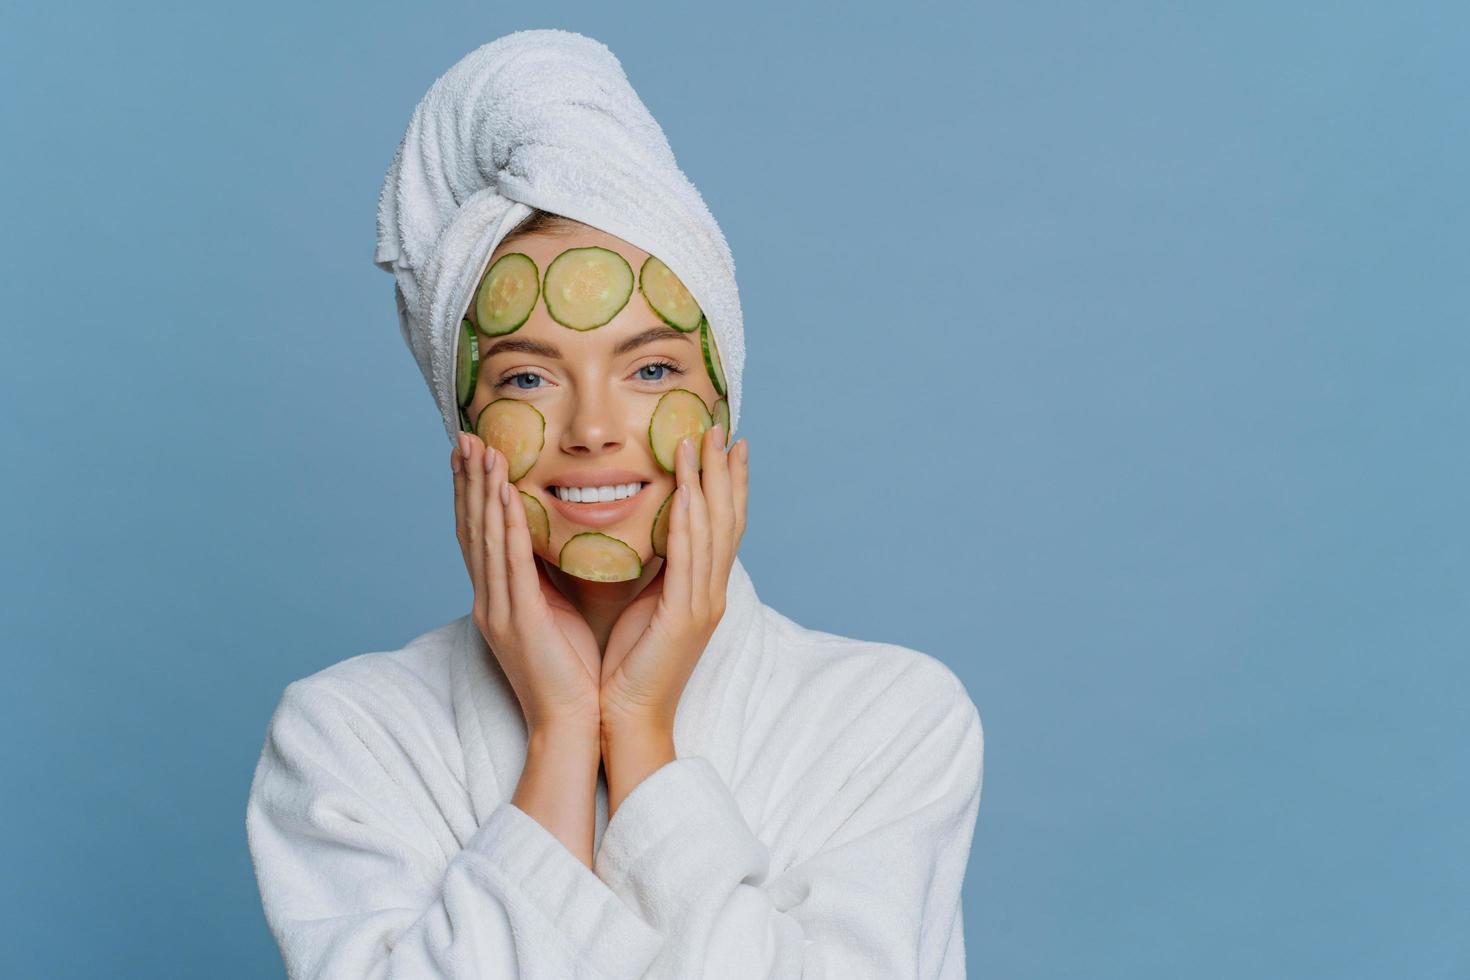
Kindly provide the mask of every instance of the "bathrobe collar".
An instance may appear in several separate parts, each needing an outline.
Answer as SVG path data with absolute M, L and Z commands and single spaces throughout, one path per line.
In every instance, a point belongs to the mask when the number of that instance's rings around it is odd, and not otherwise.
M 699 755 L 709 759 L 727 780 L 733 775 L 740 739 L 716 733 L 744 726 L 751 695 L 762 667 L 766 632 L 764 609 L 747 572 L 737 555 L 730 571 L 723 615 L 687 683 L 675 715 L 674 739 L 677 756 Z M 464 752 L 466 784 L 477 821 L 483 821 L 500 802 L 513 797 L 525 760 L 529 735 L 515 692 L 471 615 L 466 614 L 450 632 L 455 723 Z M 598 777 L 598 835 L 607 821 L 605 779 Z

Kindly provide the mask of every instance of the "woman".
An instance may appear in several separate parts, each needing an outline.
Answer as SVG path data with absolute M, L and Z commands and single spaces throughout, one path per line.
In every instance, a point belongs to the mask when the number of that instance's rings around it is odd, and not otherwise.
M 430 90 L 396 155 L 380 206 L 380 263 L 396 272 L 401 325 L 451 430 L 456 528 L 473 590 L 473 611 L 392 651 L 362 654 L 288 685 L 272 719 L 247 806 L 247 832 L 267 919 L 292 977 L 963 977 L 962 887 L 980 794 L 984 738 L 977 710 L 956 676 L 938 660 L 906 648 L 805 629 L 761 602 L 736 553 L 746 524 L 748 441 L 724 446 L 739 409 L 743 349 L 729 257 L 709 215 L 681 193 L 671 157 L 620 89 L 627 84 L 605 47 L 564 31 L 511 34 L 477 51 Z M 639 150 L 597 142 L 580 170 L 565 139 L 532 139 L 527 120 L 546 121 L 549 101 L 582 109 L 605 97 L 598 119 L 617 119 Z M 440 189 L 468 170 L 495 173 L 494 189 L 456 189 L 438 220 L 407 216 L 415 172 Z M 477 112 L 493 121 L 490 157 L 469 168 L 429 158 Z M 540 65 L 548 69 L 526 115 L 497 116 Z M 429 111 L 448 113 L 452 126 L 433 126 Z M 560 213 L 531 206 L 528 200 L 559 201 Z M 621 172 L 630 187 L 596 182 Z M 585 118 L 560 132 L 590 133 Z M 667 243 L 651 252 L 628 239 Z

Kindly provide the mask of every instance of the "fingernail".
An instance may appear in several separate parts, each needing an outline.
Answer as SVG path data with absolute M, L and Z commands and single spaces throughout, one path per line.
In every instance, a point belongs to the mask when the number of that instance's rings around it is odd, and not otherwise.
M 502 483 L 500 493 L 502 504 L 508 506 L 510 502 L 510 485 L 507 483 Z
M 726 441 L 727 435 L 723 423 L 720 423 L 713 427 L 719 430 L 719 434 L 717 438 L 717 445 L 722 450 L 726 448 Z
M 484 468 L 487 473 L 491 472 L 494 464 L 495 450 L 491 447 L 487 447 L 484 456 Z
M 461 469 L 461 456 L 459 450 L 457 449 L 452 453 L 451 462 L 452 472 L 455 474 L 459 474 Z

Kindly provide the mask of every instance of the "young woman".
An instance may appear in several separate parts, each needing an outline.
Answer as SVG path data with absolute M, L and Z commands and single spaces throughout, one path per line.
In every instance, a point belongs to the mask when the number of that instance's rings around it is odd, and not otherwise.
M 267 919 L 292 977 L 963 977 L 965 960 L 961 893 L 980 796 L 984 738 L 977 709 L 954 673 L 937 659 L 907 648 L 806 629 L 762 603 L 736 554 L 747 522 L 748 440 L 727 447 L 723 398 L 737 392 L 739 362 L 726 378 L 716 337 L 686 289 L 658 257 L 593 224 L 534 210 L 476 260 L 473 301 L 453 310 L 464 329 L 454 350 L 460 423 L 450 458 L 457 532 L 473 591 L 473 611 L 394 650 L 362 654 L 289 684 L 273 716 L 247 804 L 247 832 Z

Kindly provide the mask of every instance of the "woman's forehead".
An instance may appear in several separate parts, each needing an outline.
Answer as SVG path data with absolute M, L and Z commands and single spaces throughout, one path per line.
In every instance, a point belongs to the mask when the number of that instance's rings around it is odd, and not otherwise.
M 569 248 L 597 246 L 618 252 L 635 270 L 648 257 L 649 253 L 609 233 L 578 222 L 560 225 L 531 234 L 512 237 L 500 243 L 492 256 L 492 263 L 503 255 L 513 252 L 520 252 L 531 257 L 543 271 L 550 260 Z
M 557 322 L 547 309 L 544 295 L 539 295 L 525 322 L 509 334 L 492 338 L 482 335 L 480 342 L 486 358 L 497 352 L 543 353 L 547 356 L 556 356 L 545 350 L 532 350 L 532 346 L 551 347 L 564 354 L 573 354 L 578 351 L 612 353 L 640 338 L 646 343 L 653 339 L 677 342 L 697 349 L 698 334 L 672 329 L 651 307 L 640 289 L 634 288 L 626 303 L 613 318 L 601 326 L 585 330 L 574 329 Z M 490 267 L 504 255 L 520 252 L 530 258 L 543 278 L 550 263 L 567 250 L 593 246 L 617 252 L 636 273 L 651 254 L 609 233 L 578 222 L 510 239 L 501 243 L 492 255 Z M 496 343 L 518 339 L 524 343 Z
M 531 351 L 530 343 L 552 348 L 561 354 L 576 356 L 578 352 L 617 353 L 619 347 L 630 346 L 634 340 L 643 340 L 638 349 L 657 341 L 669 341 L 690 347 L 691 355 L 697 351 L 697 334 L 681 332 L 662 322 L 636 290 L 623 309 L 603 326 L 584 331 L 565 327 L 553 319 L 539 300 L 524 324 L 513 332 L 502 337 L 489 338 L 482 335 L 480 342 L 486 358 L 500 352 L 540 353 L 552 357 L 559 356 L 548 350 Z M 527 343 L 499 343 L 519 340 Z

